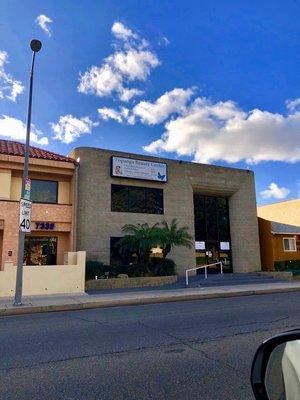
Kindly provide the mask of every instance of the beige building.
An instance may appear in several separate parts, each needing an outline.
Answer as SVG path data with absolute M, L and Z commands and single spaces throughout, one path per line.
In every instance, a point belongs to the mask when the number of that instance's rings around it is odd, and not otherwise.
M 300 226 L 300 198 L 298 199 L 289 200 L 258 207 L 257 211 L 258 217 L 262 218 L 267 220 L 289 225 Z
M 169 255 L 176 263 L 178 273 L 182 275 L 186 269 L 194 267 L 198 264 L 205 264 L 222 260 L 227 270 L 235 272 L 248 272 L 261 270 L 255 193 L 254 174 L 250 171 L 159 158 L 84 147 L 74 149 L 70 155 L 73 159 L 81 158 L 78 173 L 78 194 L 77 247 L 87 251 L 87 260 L 97 260 L 107 263 L 113 263 L 116 256 L 114 243 L 122 236 L 122 227 L 126 224 L 148 223 L 153 224 L 165 220 L 169 222 L 176 217 L 180 226 L 187 226 L 195 242 L 195 249 L 175 248 Z

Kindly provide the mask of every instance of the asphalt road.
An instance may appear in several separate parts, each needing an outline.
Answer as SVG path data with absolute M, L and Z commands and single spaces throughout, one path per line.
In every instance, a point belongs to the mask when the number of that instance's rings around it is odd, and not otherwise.
M 244 400 L 253 399 L 249 382 L 250 366 L 256 348 L 262 340 L 278 332 L 300 326 L 300 292 L 287 294 L 267 295 L 138 306 L 30 315 L 0 318 L 0 400 L 19 399 L 30 400 L 53 399 L 58 400 L 123 399 L 137 400 L 159 399 Z

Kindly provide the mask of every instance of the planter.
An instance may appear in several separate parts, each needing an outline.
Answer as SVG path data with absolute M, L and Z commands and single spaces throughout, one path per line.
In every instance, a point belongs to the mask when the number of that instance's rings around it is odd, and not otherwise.
M 90 280 L 86 281 L 85 288 L 87 290 L 115 289 L 120 288 L 132 288 L 152 286 L 158 286 L 170 284 L 177 282 L 177 275 L 172 276 L 152 277 L 144 277 L 122 278 L 114 278 L 106 279 Z
M 293 273 L 289 271 L 260 271 L 259 274 L 272 277 L 276 279 L 289 280 L 293 280 Z

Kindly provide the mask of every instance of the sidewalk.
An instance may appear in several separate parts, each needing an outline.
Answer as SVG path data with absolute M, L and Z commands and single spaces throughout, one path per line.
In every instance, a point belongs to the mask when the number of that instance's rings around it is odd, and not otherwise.
M 23 296 L 23 305 L 19 307 L 13 307 L 13 298 L 0 298 L 0 316 L 15 315 L 46 312 L 89 309 L 94 308 L 137 305 L 179 301 L 199 300 L 230 297 L 289 292 L 300 291 L 300 281 L 275 281 L 268 283 L 260 283 L 244 285 L 238 285 L 216 286 L 207 287 L 203 286 L 191 288 L 164 289 L 166 290 L 152 289 L 137 291 L 116 292 L 102 293 L 98 292 L 93 294 L 83 293 L 67 295 Z

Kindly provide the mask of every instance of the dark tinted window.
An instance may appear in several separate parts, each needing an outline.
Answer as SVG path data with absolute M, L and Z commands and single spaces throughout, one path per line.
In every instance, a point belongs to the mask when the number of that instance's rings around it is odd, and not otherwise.
M 195 241 L 230 241 L 229 219 L 228 206 L 228 200 L 225 198 L 201 195 L 196 193 L 194 196 L 194 207 L 195 229 Z
M 120 185 L 111 185 L 111 211 L 121 212 L 145 213 L 150 214 L 163 214 L 163 189 L 141 187 Z
M 42 203 L 57 203 L 58 182 L 32 179 L 31 182 L 31 199 L 33 202 Z

